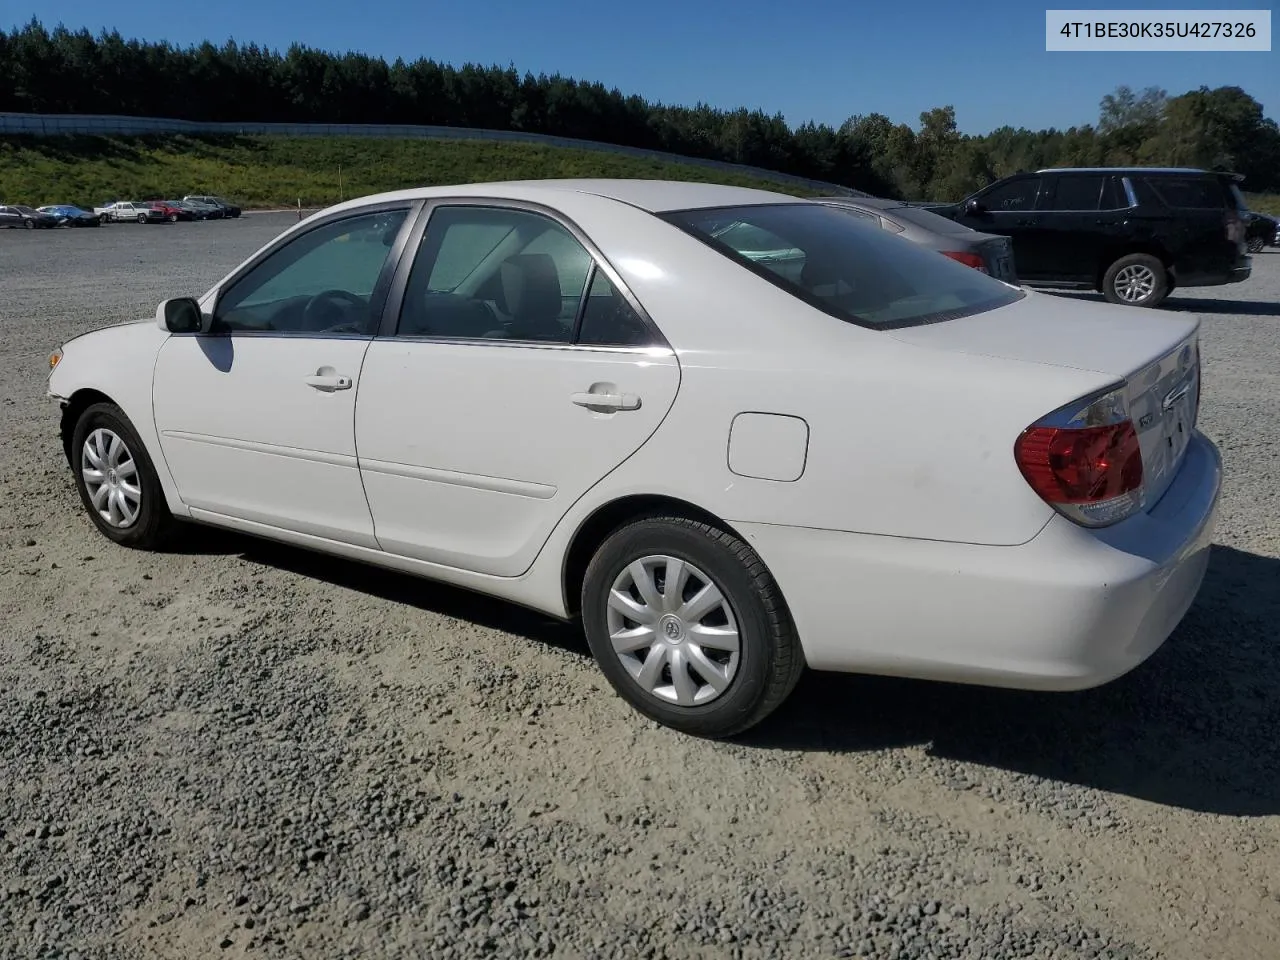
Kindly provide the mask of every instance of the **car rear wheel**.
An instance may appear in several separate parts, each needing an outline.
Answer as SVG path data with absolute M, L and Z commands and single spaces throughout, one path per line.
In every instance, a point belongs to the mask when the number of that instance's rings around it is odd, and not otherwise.
M 154 549 L 162 545 L 176 526 L 151 459 L 131 423 L 120 408 L 110 403 L 96 403 L 87 408 L 77 422 L 72 436 L 71 457 L 76 485 L 89 516 L 102 534 L 118 544 L 141 549 Z
M 1107 270 L 1103 282 L 1104 298 L 1113 303 L 1135 306 L 1152 307 L 1163 301 L 1168 294 L 1170 287 L 1168 273 L 1159 259 L 1151 255 L 1138 253 L 1124 256 L 1115 261 Z
M 642 714 L 662 724 L 694 736 L 720 738 L 739 733 L 761 722 L 785 700 L 798 680 L 805 664 L 796 632 L 778 586 L 751 547 L 737 537 L 714 526 L 678 516 L 656 516 L 638 519 L 618 529 L 603 542 L 588 566 L 582 589 L 582 612 L 585 632 L 594 657 L 615 691 Z
M 1254 254 L 1262 252 L 1265 246 L 1265 240 L 1259 236 L 1248 240 L 1248 251 Z

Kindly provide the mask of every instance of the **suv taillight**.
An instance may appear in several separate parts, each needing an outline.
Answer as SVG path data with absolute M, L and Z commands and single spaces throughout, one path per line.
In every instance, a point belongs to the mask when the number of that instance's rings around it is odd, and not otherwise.
M 1027 428 L 1016 440 L 1013 453 L 1018 467 L 1033 490 L 1053 508 L 1075 522 L 1088 527 L 1100 527 L 1120 521 L 1138 511 L 1145 501 L 1142 453 L 1135 426 L 1125 411 L 1122 387 L 1058 410 Z
M 984 263 L 980 255 L 974 253 L 961 251 L 941 251 L 943 255 L 956 261 L 978 270 L 984 273 L 988 272 Z

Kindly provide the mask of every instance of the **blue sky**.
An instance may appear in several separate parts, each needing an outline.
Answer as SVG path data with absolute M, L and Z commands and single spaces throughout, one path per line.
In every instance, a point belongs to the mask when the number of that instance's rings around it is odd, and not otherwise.
M 223 0 L 199 5 L 166 0 L 7 0 L 5 15 L 14 27 L 36 16 L 47 26 L 114 28 L 126 36 L 186 45 L 203 40 L 253 42 L 283 50 L 295 41 L 328 50 L 358 50 L 390 59 L 424 56 L 448 63 L 514 64 L 521 72 L 560 72 L 668 103 L 758 108 L 783 114 L 792 125 L 811 119 L 837 125 L 851 114 L 878 112 L 916 127 L 920 111 L 952 103 L 962 132 L 981 133 L 1006 123 L 1037 128 L 1096 122 L 1098 100 L 1119 85 L 1164 87 L 1172 95 L 1200 86 L 1240 85 L 1262 103 L 1268 115 L 1280 120 L 1280 47 L 1268 53 L 1047 53 L 1044 49 L 1045 7 L 1072 8 L 1071 2 L 1032 3 L 1024 0 L 873 2 L 818 0 L 788 4 L 770 0 L 637 0 L 626 3 L 573 0 L 468 0 L 450 3 L 395 0 Z M 1193 9 L 1262 7 L 1260 0 L 1213 3 L 1202 0 L 1184 6 Z M 1112 9 L 1161 9 L 1157 4 L 1110 3 Z

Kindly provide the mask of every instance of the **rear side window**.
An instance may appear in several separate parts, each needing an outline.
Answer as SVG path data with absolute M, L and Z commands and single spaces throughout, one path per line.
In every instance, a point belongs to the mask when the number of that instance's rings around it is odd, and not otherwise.
M 1051 178 L 1049 182 L 1052 186 L 1052 194 L 1043 199 L 1041 205 L 1043 209 L 1057 211 L 1095 211 L 1100 209 L 1100 200 L 1106 176 L 1063 176 Z
M 783 203 L 692 210 L 664 214 L 664 218 L 738 263 L 801 300 L 841 320 L 873 328 L 891 328 L 948 320 L 988 311 L 1023 298 L 1022 291 L 921 246 L 906 243 L 878 227 L 821 204 Z
M 1227 206 L 1227 198 L 1222 186 L 1216 178 L 1203 177 L 1195 178 L 1155 177 L 1157 178 L 1143 178 L 1169 207 L 1222 210 Z

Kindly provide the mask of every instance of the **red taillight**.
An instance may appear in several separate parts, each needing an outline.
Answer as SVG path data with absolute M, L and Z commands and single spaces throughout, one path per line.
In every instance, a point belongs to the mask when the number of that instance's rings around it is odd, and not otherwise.
M 1092 504 L 1114 499 L 1141 488 L 1143 479 L 1142 457 L 1138 438 L 1131 420 L 1108 425 L 1072 428 L 1043 426 L 1028 428 L 1017 440 L 1015 454 L 1019 467 L 1034 490 L 1049 503 L 1065 505 Z
M 1123 385 L 1063 407 L 1025 429 L 1014 444 L 1015 463 L 1034 492 L 1061 514 L 1082 526 L 1097 527 L 1113 524 L 1130 516 L 1143 506 L 1145 495 L 1142 451 L 1135 427 L 1126 410 L 1125 389 Z
M 985 273 L 988 272 L 981 256 L 974 253 L 963 251 L 941 251 L 943 255 Z

